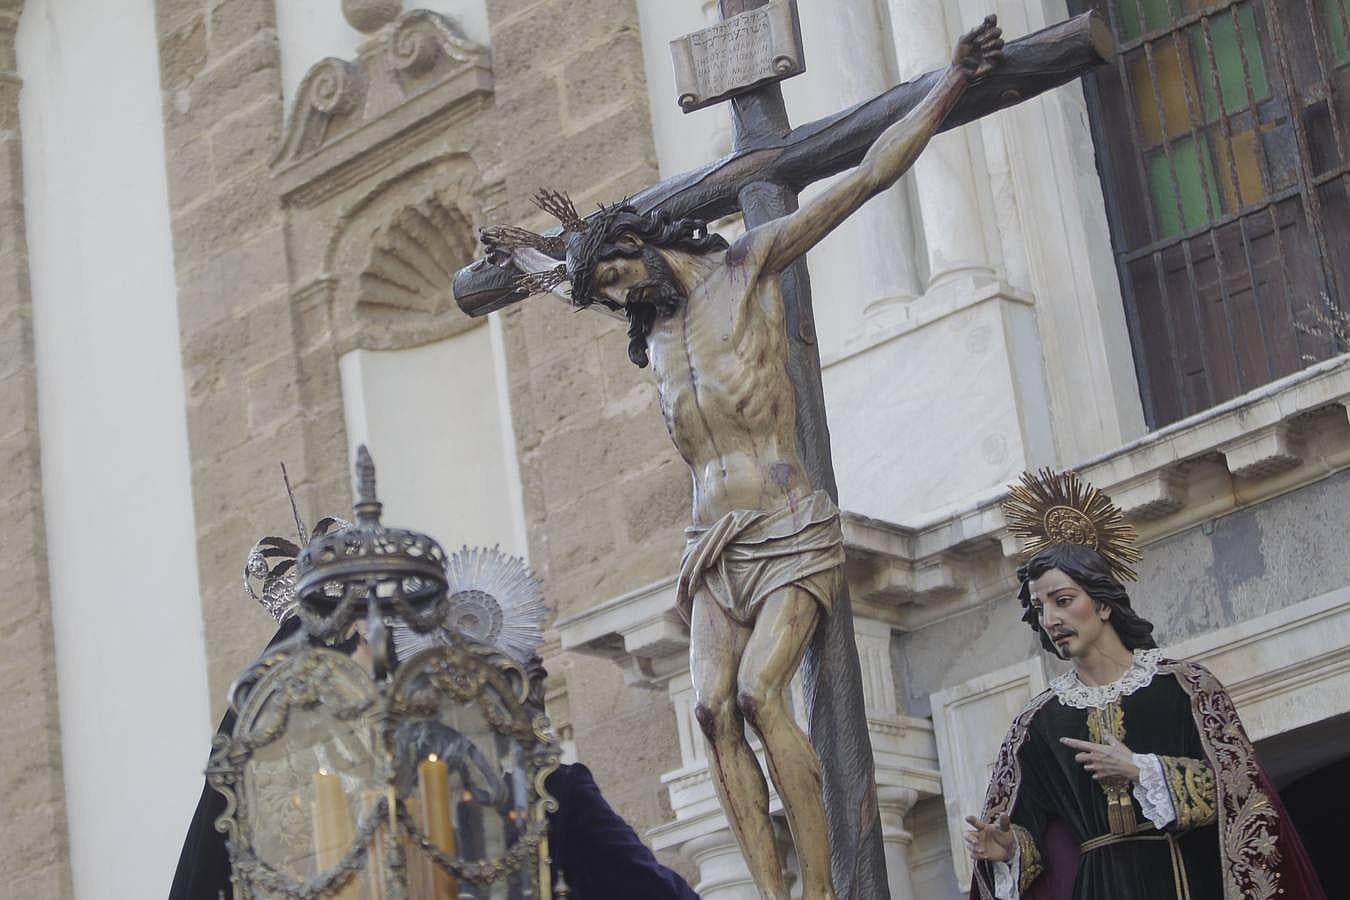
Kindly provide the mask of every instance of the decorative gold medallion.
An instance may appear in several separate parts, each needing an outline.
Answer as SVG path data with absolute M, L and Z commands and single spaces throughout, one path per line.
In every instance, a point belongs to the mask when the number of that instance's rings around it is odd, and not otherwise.
M 1049 546 L 1060 544 L 1075 544 L 1089 547 L 1100 553 L 1118 580 L 1137 580 L 1137 574 L 1130 566 L 1143 558 L 1135 547 L 1137 532 L 1107 495 L 1083 481 L 1072 470 L 1056 474 L 1047 468 L 1035 473 L 1023 473 L 1019 484 L 1011 485 L 1008 499 L 1002 505 L 1010 533 L 1023 539 L 1023 553 L 1030 556 Z

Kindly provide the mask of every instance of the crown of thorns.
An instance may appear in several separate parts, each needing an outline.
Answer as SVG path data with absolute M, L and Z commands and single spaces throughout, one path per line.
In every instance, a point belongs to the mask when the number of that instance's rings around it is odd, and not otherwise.
M 1019 484 L 1011 485 L 1008 499 L 1003 503 L 1003 511 L 1010 533 L 1023 539 L 1023 554 L 1028 558 L 1046 547 L 1061 544 L 1085 545 L 1097 551 L 1120 581 L 1137 580 L 1137 573 L 1130 567 L 1143 558 L 1136 548 L 1138 533 L 1107 495 L 1083 481 L 1072 471 L 1057 473 L 1045 467 L 1037 473 L 1023 472 Z
M 513 226 L 489 226 L 480 231 L 482 243 L 489 253 L 506 252 L 521 248 L 532 248 L 561 262 L 551 269 L 521 274 L 515 282 L 517 288 L 526 293 L 546 292 L 570 281 L 572 303 L 581 306 L 604 301 L 594 294 L 593 276 L 600 250 L 611 227 L 621 213 L 636 211 L 626 200 L 609 206 L 601 205 L 589 218 L 581 218 L 570 198 L 561 192 L 540 189 L 531 199 L 535 206 L 557 219 L 561 226 L 560 234 L 541 234 Z

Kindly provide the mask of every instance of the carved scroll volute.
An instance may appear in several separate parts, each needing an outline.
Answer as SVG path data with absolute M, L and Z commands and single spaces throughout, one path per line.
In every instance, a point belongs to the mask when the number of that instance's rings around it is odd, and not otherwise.
M 436 13 L 425 10 L 414 10 L 402 16 L 388 34 L 386 52 L 391 69 L 409 76 L 420 76 L 430 71 L 441 61 L 450 64 L 486 63 L 486 51 L 464 37 L 450 19 Z
M 293 105 L 289 126 L 280 150 L 274 159 L 274 164 L 304 156 L 320 148 L 333 132 L 342 130 L 361 107 L 367 88 L 367 80 L 361 66 L 330 56 L 312 67 L 301 82 Z
M 400 115 L 410 100 L 433 90 L 460 87 L 466 99 L 483 94 L 490 86 L 489 51 L 466 38 L 450 18 L 425 10 L 414 10 L 390 20 L 393 5 L 352 4 L 349 11 L 370 35 L 360 46 L 354 62 L 328 57 L 311 68 L 301 83 L 280 149 L 272 165 L 284 170 L 339 143 L 367 126 Z

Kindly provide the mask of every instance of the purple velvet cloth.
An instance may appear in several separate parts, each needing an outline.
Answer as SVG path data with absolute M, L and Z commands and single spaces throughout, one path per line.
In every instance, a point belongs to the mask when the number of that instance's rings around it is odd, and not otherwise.
M 698 896 L 680 875 L 660 864 L 634 831 L 606 802 L 589 770 L 580 764 L 561 766 L 547 777 L 545 787 L 559 802 L 559 810 L 551 816 L 549 830 L 550 854 L 565 879 L 573 900 L 698 900 Z

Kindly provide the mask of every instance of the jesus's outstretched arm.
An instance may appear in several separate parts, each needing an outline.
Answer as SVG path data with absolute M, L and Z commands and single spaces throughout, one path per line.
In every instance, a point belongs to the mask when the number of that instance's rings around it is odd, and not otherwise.
M 769 271 L 782 271 L 876 194 L 894 184 L 913 163 L 972 81 L 988 72 L 1002 59 L 1003 43 L 995 16 L 991 15 L 959 41 L 952 64 L 921 103 L 879 135 L 859 165 L 816 196 L 802 204 L 796 212 L 750 230 L 737 241 L 741 254 L 764 254 L 764 268 Z

